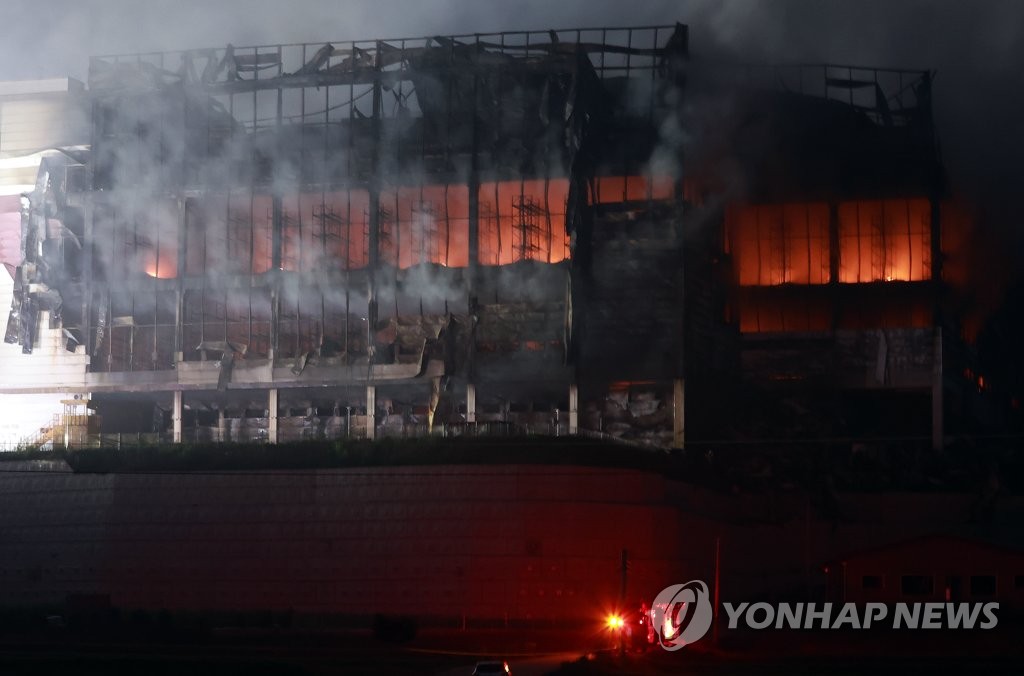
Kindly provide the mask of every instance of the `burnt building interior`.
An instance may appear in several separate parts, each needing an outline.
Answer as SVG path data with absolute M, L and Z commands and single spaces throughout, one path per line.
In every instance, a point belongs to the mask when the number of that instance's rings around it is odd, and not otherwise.
M 910 435 L 940 446 L 961 403 L 959 329 L 944 305 L 944 251 L 963 224 L 949 204 L 931 116 L 931 73 L 831 66 L 744 68 L 700 64 L 690 58 L 685 25 L 640 28 L 553 31 L 216 49 L 92 58 L 88 86 L 92 125 L 89 147 L 47 159 L 23 213 L 22 250 L 7 338 L 31 353 L 41 322 L 63 329 L 68 349 L 89 355 L 83 386 L 102 434 L 154 434 L 168 440 L 268 440 L 494 431 L 603 435 L 666 448 L 723 440 Z M 693 110 L 722 108 L 712 125 Z

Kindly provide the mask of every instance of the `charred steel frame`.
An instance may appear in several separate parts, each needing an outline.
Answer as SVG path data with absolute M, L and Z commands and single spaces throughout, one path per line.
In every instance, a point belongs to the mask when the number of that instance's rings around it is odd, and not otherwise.
M 670 246 L 675 292 L 667 358 L 646 365 L 644 374 L 613 368 L 607 378 L 662 376 L 681 379 L 701 356 L 684 355 L 683 342 L 695 337 L 693 313 L 716 317 L 706 298 L 683 302 L 690 275 L 715 275 L 706 262 L 721 252 L 682 246 L 684 221 L 694 203 L 685 192 L 682 144 L 667 144 L 676 166 L 668 171 L 670 191 L 656 194 L 652 157 L 666 122 L 682 123 L 681 92 L 692 85 L 685 25 L 482 34 L 318 44 L 289 44 L 96 57 L 89 63 L 93 126 L 86 192 L 58 196 L 82 216 L 69 230 L 86 245 L 69 283 L 62 284 L 65 326 L 93 357 L 93 391 L 188 390 L 178 381 L 102 372 L 171 371 L 178 365 L 220 354 L 217 389 L 225 389 L 237 356 L 268 360 L 268 378 L 244 384 L 256 388 L 346 386 L 374 381 L 386 365 L 400 381 L 426 376 L 428 358 L 444 363 L 441 372 L 475 380 L 485 359 L 475 353 L 476 328 L 539 317 L 535 336 L 520 330 L 508 344 L 545 344 L 552 324 L 563 328 L 557 351 L 526 372 L 500 368 L 501 377 L 528 380 L 545 371 L 561 393 L 586 351 L 577 337 L 601 300 L 599 272 L 591 269 L 592 256 L 610 255 L 594 228 L 643 220 L 673 223 Z M 929 72 L 819 65 L 757 67 L 701 64 L 701 77 L 749 89 L 760 87 L 836 102 L 871 122 L 899 146 L 927 158 L 934 154 Z M 403 186 L 419 187 L 421 198 L 412 211 L 430 218 L 443 208 L 423 193 L 427 183 L 465 188 L 466 267 L 451 267 L 447 257 L 433 272 L 453 293 L 427 309 L 420 294 L 416 337 L 430 344 L 417 368 L 403 370 L 398 354 L 381 352 L 380 331 L 401 331 L 399 316 L 416 316 L 416 289 L 402 289 L 399 216 L 383 200 Z M 484 259 L 484 239 L 492 209 L 501 240 L 499 186 L 502 182 L 519 184 L 508 206 L 515 219 L 507 261 L 523 269 L 519 278 L 540 278 L 538 289 L 510 290 L 500 256 Z M 222 275 L 210 271 L 202 210 L 210 194 L 224 195 L 223 252 L 239 252 L 246 262 Z M 326 252 L 329 240 L 344 240 L 344 251 L 302 278 L 302 255 L 288 243 L 293 227 L 303 243 L 303 192 L 320 196 L 308 223 Z M 941 280 L 938 200 L 943 189 L 938 179 L 926 182 L 932 204 L 932 283 Z M 329 370 L 317 382 L 276 381 L 274 360 L 287 360 L 295 377 L 317 357 Z M 155 253 L 155 271 L 148 277 L 115 250 L 115 243 L 136 254 L 141 242 Z M 538 240 L 553 246 L 552 220 L 569 241 L 566 258 L 533 256 Z M 175 274 L 161 275 L 161 232 L 174 231 L 167 252 Z M 165 211 L 166 228 L 140 229 L 140 219 Z M 324 289 L 344 289 L 344 306 L 329 308 Z M 327 194 L 346 190 L 345 210 L 327 206 Z M 248 211 L 232 215 L 232 193 L 248 197 Z M 123 353 L 114 365 L 113 333 L 127 334 Z M 546 211 L 525 188 L 531 182 L 541 182 Z M 560 180 L 562 206 L 552 210 L 548 190 Z M 246 309 L 232 320 L 228 297 L 238 295 Z M 194 264 L 193 230 L 204 235 L 198 265 Z M 612 186 L 622 194 L 600 200 L 603 178 Z M 481 187 L 494 183 L 494 206 L 484 202 Z M 245 324 L 242 344 L 230 332 L 231 322 Z M 266 249 L 257 265 L 257 221 Z M 233 218 L 248 226 L 234 242 Z M 353 204 L 353 190 L 365 192 L 365 206 Z M 328 323 L 333 323 L 335 344 L 325 344 Z M 446 253 L 451 242 L 451 224 L 445 221 Z M 418 262 L 440 256 L 424 248 Z M 829 262 L 831 280 L 836 280 L 837 259 Z
M 571 213 L 595 170 L 638 172 L 644 153 L 625 153 L 611 165 L 588 145 L 586 116 L 602 114 L 598 81 L 644 77 L 653 83 L 679 68 L 686 51 L 686 27 L 659 27 L 504 33 L 316 45 L 293 44 L 93 58 L 90 69 L 90 86 L 94 102 L 92 181 L 97 204 L 90 204 L 92 226 L 98 206 L 117 208 L 120 187 L 133 187 L 132 171 L 154 159 L 160 166 L 149 168 L 157 192 L 176 198 L 180 217 L 175 280 L 152 279 L 153 292 L 176 292 L 174 353 L 191 351 L 182 334 L 185 295 L 209 288 L 187 272 L 186 243 L 190 198 L 205 191 L 249 185 L 250 193 L 271 190 L 275 162 L 284 156 L 298 173 L 291 181 L 294 188 L 318 186 L 324 194 L 337 186 L 365 188 L 371 205 L 380 204 L 384 182 L 402 183 L 402 175 L 426 175 L 434 182 L 456 181 L 468 186 L 468 306 L 473 307 L 480 266 L 480 184 L 488 180 L 568 177 L 572 184 L 565 228 L 570 232 L 578 215 Z M 379 293 L 384 211 L 370 207 L 367 217 L 367 328 L 376 326 L 381 311 Z M 203 173 L 203 159 L 229 136 L 241 133 L 250 142 L 244 154 L 249 166 L 232 165 L 234 185 Z M 272 187 L 270 278 L 282 267 L 285 215 L 281 190 Z M 103 322 L 96 309 L 111 311 L 89 264 L 82 311 L 93 326 Z M 270 354 L 279 348 L 279 308 L 273 299 Z M 186 145 L 179 155 L 162 147 L 178 134 Z M 656 88 L 650 86 L 646 122 L 654 121 Z M 354 272 L 348 264 L 336 285 L 350 288 Z M 85 332 L 89 353 L 96 351 L 97 332 Z M 167 350 L 154 331 L 153 354 Z M 251 256 L 257 235 L 251 228 L 248 237 Z M 330 166 L 340 150 L 344 151 L 341 166 Z M 164 124 L 181 125 L 165 137 Z M 527 258 L 524 228 L 521 258 Z M 129 355 L 127 371 L 137 367 Z M 386 99 L 394 98 L 390 115 Z

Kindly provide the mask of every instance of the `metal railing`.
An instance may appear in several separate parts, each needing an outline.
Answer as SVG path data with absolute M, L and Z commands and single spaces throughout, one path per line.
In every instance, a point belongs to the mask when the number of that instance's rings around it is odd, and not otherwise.
M 475 422 L 438 422 L 430 429 L 425 421 L 394 421 L 382 416 L 375 427 L 375 439 L 449 438 L 462 437 L 495 437 L 568 436 L 568 421 L 522 422 L 496 420 Z M 39 435 L 16 441 L 0 442 L 0 452 L 92 448 L 133 448 L 175 443 L 173 432 L 169 430 L 147 433 L 90 433 L 65 436 L 61 416 L 55 416 L 53 425 L 42 430 Z M 352 416 L 352 420 L 342 416 L 338 418 L 301 419 L 286 417 L 279 418 L 277 443 L 290 443 L 306 441 L 335 441 L 366 438 L 365 416 Z M 223 426 L 197 425 L 182 428 L 180 444 L 250 443 L 270 444 L 270 431 L 266 418 L 236 419 Z
M 127 54 L 99 55 L 90 58 L 90 89 L 152 86 L 158 83 L 183 83 L 203 86 L 234 85 L 289 78 L 304 87 L 308 78 L 325 75 L 364 75 L 405 71 L 410 61 L 428 51 L 440 55 L 456 55 L 460 49 L 471 48 L 481 53 L 528 59 L 581 51 L 589 55 L 600 76 L 626 76 L 635 71 L 655 68 L 667 42 L 677 29 L 676 25 L 579 28 L 533 31 L 514 31 L 436 36 L 255 45 Z

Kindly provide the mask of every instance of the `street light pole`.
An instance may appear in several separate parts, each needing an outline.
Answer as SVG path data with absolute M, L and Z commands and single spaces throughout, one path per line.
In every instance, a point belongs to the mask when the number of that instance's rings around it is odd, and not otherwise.
M 715 542 L 715 556 L 714 579 L 713 606 L 714 610 L 713 637 L 713 642 L 717 647 L 719 640 L 719 631 L 718 610 L 720 606 L 720 545 L 721 537 L 716 535 Z

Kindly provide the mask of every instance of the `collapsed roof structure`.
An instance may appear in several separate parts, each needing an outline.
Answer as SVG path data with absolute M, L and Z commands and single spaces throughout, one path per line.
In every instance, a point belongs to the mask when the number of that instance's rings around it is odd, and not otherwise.
M 827 66 L 752 68 L 693 66 L 686 26 L 676 25 L 264 46 L 93 58 L 89 72 L 92 136 L 88 151 L 48 160 L 27 206 L 7 340 L 31 353 L 42 327 L 61 331 L 68 350 L 89 356 L 80 380 L 58 386 L 87 396 L 102 415 L 102 432 L 164 433 L 171 438 L 269 439 L 514 429 L 556 434 L 589 431 L 671 448 L 698 439 L 771 434 L 759 425 L 780 424 L 777 407 L 757 421 L 737 412 L 750 385 L 798 388 L 813 402 L 839 406 L 842 396 L 909 399 L 908 410 L 930 410 L 932 444 L 942 442 L 950 323 L 942 308 L 945 191 L 931 117 L 931 73 Z M 843 434 L 841 417 L 813 408 L 794 427 L 815 419 L 810 434 Z

